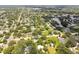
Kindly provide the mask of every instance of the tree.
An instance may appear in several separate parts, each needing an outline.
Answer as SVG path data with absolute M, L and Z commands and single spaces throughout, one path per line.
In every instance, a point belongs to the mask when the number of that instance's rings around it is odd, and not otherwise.
M 59 54 L 71 54 L 72 52 L 66 47 L 64 46 L 66 45 L 61 44 L 63 45 L 59 45 L 56 49 L 56 53 Z
M 14 48 L 12 52 L 12 54 L 23 54 L 24 52 L 24 47 L 21 45 L 17 45 L 15 46 L 14 47 Z
M 26 43 L 27 46 L 31 46 L 32 49 L 28 52 L 31 54 L 36 54 L 37 52 L 37 44 L 32 41 L 32 38 L 31 40 L 27 40 Z
M 53 29 L 49 28 L 48 31 L 49 34 L 52 34 Z
M 70 32 L 66 32 L 65 35 L 68 37 L 70 37 L 71 33 Z
M 54 43 L 55 47 L 55 48 L 62 44 L 58 39 L 58 38 L 53 36 L 51 37 L 47 37 L 46 43 L 48 44 L 52 42 Z
M 42 39 L 38 39 L 37 44 L 39 45 L 43 45 L 43 40 Z
M 67 48 L 71 47 L 75 47 L 76 45 L 76 41 L 71 39 L 70 37 L 69 39 L 65 44 L 65 45 Z
M 47 30 L 43 30 L 45 31 L 42 31 L 42 36 L 47 36 L 49 34 Z
M 5 48 L 4 47 L 3 52 L 5 54 L 11 54 L 13 49 L 14 49 L 14 46 L 9 46 Z
M 14 54 L 23 54 L 24 52 L 24 50 L 26 46 L 26 40 L 22 39 L 18 41 L 14 47 L 14 50 L 11 52 Z
M 48 53 L 51 54 L 55 54 L 56 52 L 55 48 L 53 47 L 48 47 Z
M 2 52 L 3 48 L 1 46 L 0 49 L 0 54 Z
M 0 37 L 0 43 L 3 43 L 3 41 Z
M 15 42 L 17 41 L 12 40 L 8 43 L 8 46 L 12 46 L 17 43 Z
M 37 46 L 34 42 L 31 46 L 32 46 L 32 50 L 31 48 L 30 54 L 37 54 Z
M 33 35 L 40 35 L 41 33 L 41 32 L 40 28 L 36 28 L 33 32 Z
M 3 39 L 3 43 L 6 44 L 7 42 L 7 40 L 5 39 Z

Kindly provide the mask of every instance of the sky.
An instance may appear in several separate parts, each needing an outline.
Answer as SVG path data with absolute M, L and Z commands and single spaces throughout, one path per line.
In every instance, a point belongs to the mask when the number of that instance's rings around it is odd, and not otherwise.
M 0 5 L 79 5 L 79 0 L 0 0 Z
M 72 7 L 79 7 L 79 5 L 0 5 L 0 8 L 4 8 L 13 7 L 41 7 L 54 8 L 58 8 L 59 6 L 59 8 Z

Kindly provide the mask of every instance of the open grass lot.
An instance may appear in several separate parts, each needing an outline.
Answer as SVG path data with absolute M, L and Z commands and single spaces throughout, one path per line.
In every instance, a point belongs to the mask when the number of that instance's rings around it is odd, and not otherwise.
M 75 6 L 58 6 L 54 7 L 50 6 L 28 6 L 30 7 L 25 6 L 13 7 L 9 6 L 11 7 L 0 7 L 0 53 L 3 54 L 78 54 L 79 52 L 79 6 L 73 7 Z

